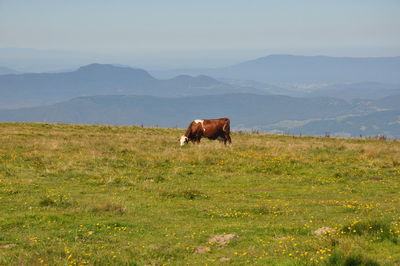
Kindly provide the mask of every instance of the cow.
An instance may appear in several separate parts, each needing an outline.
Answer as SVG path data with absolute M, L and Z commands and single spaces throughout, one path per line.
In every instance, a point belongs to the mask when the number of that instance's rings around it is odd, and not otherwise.
M 230 120 L 227 118 L 220 118 L 218 119 L 200 119 L 192 121 L 188 127 L 184 135 L 180 136 L 180 145 L 182 146 L 189 143 L 189 141 L 195 143 L 200 143 L 201 138 L 205 137 L 213 140 L 218 139 L 224 142 L 225 146 L 227 143 L 231 144 L 230 129 Z

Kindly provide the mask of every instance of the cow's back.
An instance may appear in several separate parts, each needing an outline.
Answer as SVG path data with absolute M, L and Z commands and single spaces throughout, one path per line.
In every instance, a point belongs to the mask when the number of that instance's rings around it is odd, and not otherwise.
M 227 118 L 221 118 L 219 119 L 212 119 L 204 120 L 203 125 L 204 131 L 204 135 L 207 137 L 217 138 L 218 137 L 225 134 L 225 133 L 229 133 L 230 129 L 230 120 Z

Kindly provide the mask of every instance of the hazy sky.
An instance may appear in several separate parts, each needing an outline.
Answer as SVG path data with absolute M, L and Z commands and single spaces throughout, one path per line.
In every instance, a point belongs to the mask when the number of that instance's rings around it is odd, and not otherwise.
M 0 0 L 0 47 L 12 47 L 78 51 L 104 53 L 161 54 L 165 52 L 185 55 L 198 51 L 221 51 L 232 54 L 236 51 L 255 51 L 277 53 L 275 52 L 315 54 L 343 55 L 347 56 L 354 52 L 355 56 L 376 56 L 399 55 L 400 43 L 400 0 L 281 0 L 277 1 L 255 0 L 113 0 Z

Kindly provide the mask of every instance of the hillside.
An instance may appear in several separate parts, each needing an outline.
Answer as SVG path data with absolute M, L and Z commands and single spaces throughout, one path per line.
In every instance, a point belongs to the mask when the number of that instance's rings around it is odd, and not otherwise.
M 310 135 L 321 135 L 322 131 L 335 135 L 341 135 L 347 137 L 360 135 L 365 136 L 372 136 L 383 135 L 391 137 L 391 138 L 400 136 L 400 110 L 392 110 L 390 111 L 385 111 L 375 112 L 365 115 L 357 116 L 353 116 L 341 119 L 331 119 L 312 121 L 303 126 L 296 127 L 292 129 L 292 133 L 297 134 L 304 132 Z
M 346 84 L 339 84 L 327 86 L 323 88 L 315 89 L 309 93 L 303 95 L 310 97 L 330 97 L 348 100 L 350 101 L 356 99 L 364 99 L 377 100 L 382 98 L 400 94 L 400 85 L 386 84 L 375 82 L 362 82 L 364 83 Z
M 375 104 L 381 108 L 388 109 L 399 109 L 400 107 L 400 94 L 396 94 L 398 95 L 393 95 L 380 99 L 375 102 Z
M 223 261 L 232 265 L 301 265 L 305 264 L 364 265 L 396 265 L 400 263 L 400 181 L 400 143 L 396 141 L 299 137 L 233 133 L 233 145 L 225 148 L 221 143 L 204 140 L 199 146 L 179 147 L 178 138 L 184 131 L 180 129 L 16 123 L 1 123 L 0 128 L 0 231 L 0 265 L 77 265 L 81 264 L 98 265 L 219 265 Z
M 146 96 L 105 96 L 83 97 L 48 106 L 28 108 L 15 110 L 0 110 L 0 121 L 7 121 L 11 122 L 22 121 L 45 122 L 78 123 L 92 124 L 96 123 L 105 124 L 124 125 L 142 125 L 172 127 L 177 126 L 184 127 L 191 119 L 229 116 L 238 126 L 250 128 L 259 125 L 266 125 L 288 119 L 296 119 L 301 120 L 324 117 L 332 118 L 349 113 L 353 106 L 342 100 L 323 98 L 306 98 L 306 99 L 275 95 L 235 94 L 226 94 L 224 95 L 215 95 L 194 97 L 172 98 L 165 98 Z

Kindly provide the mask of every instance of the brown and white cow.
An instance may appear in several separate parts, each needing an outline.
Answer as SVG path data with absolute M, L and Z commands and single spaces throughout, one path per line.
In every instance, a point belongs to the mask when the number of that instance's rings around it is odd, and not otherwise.
M 230 120 L 227 118 L 222 118 L 218 119 L 209 119 L 195 120 L 191 122 L 186 131 L 184 135 L 181 136 L 180 141 L 180 145 L 182 146 L 190 142 L 196 143 L 200 143 L 201 138 L 204 137 L 214 140 L 217 139 L 224 141 L 224 145 L 228 142 L 231 143 L 230 130 Z

